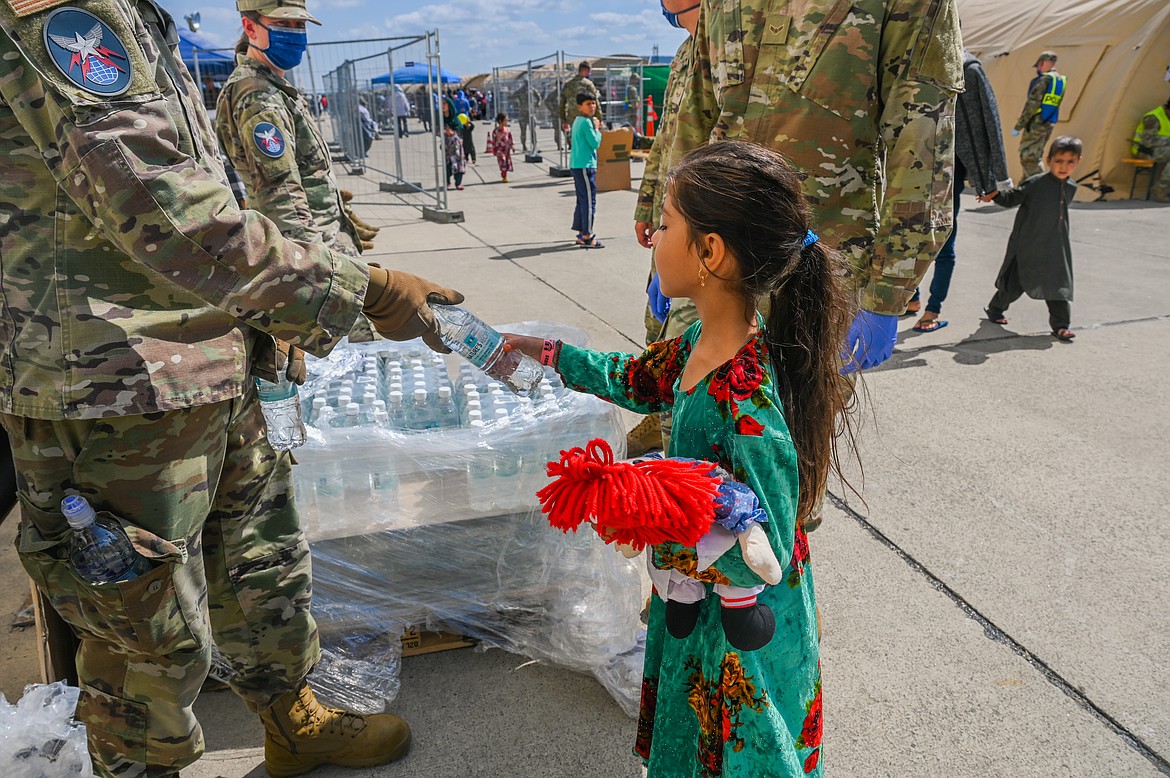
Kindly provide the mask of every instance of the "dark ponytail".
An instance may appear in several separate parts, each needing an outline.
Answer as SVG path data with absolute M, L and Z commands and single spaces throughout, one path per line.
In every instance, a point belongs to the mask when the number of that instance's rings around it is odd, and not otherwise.
M 698 245 L 703 234 L 718 233 L 736 261 L 739 278 L 723 280 L 736 285 L 745 302 L 745 316 L 754 317 L 756 307 L 767 300 L 766 339 L 786 421 L 798 455 L 799 488 L 798 523 L 811 515 L 823 496 L 831 472 L 840 473 L 836 442 L 839 433 L 849 431 L 847 414 L 853 396 L 847 380 L 841 376 L 842 347 L 856 307 L 845 285 L 846 265 L 841 255 L 818 240 L 809 240 L 813 227 L 810 209 L 802 191 L 800 176 L 780 153 L 752 144 L 727 140 L 695 150 L 671 170 L 667 178 L 672 204 L 689 226 L 691 243 Z

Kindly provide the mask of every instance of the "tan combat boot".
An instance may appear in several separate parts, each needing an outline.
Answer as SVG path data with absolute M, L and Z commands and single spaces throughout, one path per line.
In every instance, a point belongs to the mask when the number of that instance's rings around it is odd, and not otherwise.
M 662 433 L 659 413 L 655 413 L 647 416 L 633 429 L 627 435 L 627 457 L 631 458 L 640 457 L 651 451 L 662 449 Z
M 373 240 L 377 233 L 376 231 L 362 228 L 355 225 L 355 229 L 359 239 L 367 241 Z
M 366 240 L 362 240 L 361 243 L 363 250 L 367 251 L 375 249 L 375 245 L 373 242 Z
M 383 713 L 365 716 L 320 705 L 306 681 L 296 690 L 282 695 L 271 708 L 259 714 L 265 729 L 265 767 L 269 774 L 277 778 L 302 775 L 319 766 L 329 764 L 344 767 L 370 767 L 384 764 L 405 756 L 411 744 L 411 733 L 408 723 L 396 715 Z
M 353 194 L 349 190 L 341 189 L 339 193 L 344 204 L 350 202 L 353 198 Z

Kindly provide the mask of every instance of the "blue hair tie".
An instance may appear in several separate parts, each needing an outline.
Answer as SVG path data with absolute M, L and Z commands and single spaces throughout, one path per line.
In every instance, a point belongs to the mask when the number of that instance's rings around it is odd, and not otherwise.
M 819 240 L 819 236 L 810 230 L 808 230 L 802 244 L 802 248 L 806 248 Z

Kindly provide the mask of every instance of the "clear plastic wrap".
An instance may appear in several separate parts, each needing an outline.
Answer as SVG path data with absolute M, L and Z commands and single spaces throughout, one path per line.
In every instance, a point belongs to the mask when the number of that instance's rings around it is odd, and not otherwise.
M 34 778 L 78 776 L 87 778 L 93 775 L 87 747 L 85 726 L 73 720 L 80 689 L 59 682 L 46 685 L 36 684 L 27 686 L 21 699 L 13 705 L 0 693 L 0 774 L 7 778 Z
M 638 617 L 642 606 L 640 565 L 606 546 L 590 532 L 567 536 L 548 526 L 534 493 L 549 481 L 544 466 L 562 450 L 601 436 L 618 452 L 624 451 L 625 433 L 618 411 L 608 403 L 564 389 L 554 371 L 532 402 L 492 391 L 488 378 L 452 355 L 436 360 L 421 342 L 341 344 L 327 359 L 309 360 L 310 378 L 300 391 L 309 429 L 309 442 L 295 452 L 294 482 L 298 507 L 313 550 L 314 608 L 325 657 L 309 679 L 324 699 L 372 713 L 383 708 L 397 693 L 403 626 L 455 632 L 516 653 L 596 675 L 630 716 L 636 714 L 641 664 Z M 529 322 L 499 328 L 584 344 L 584 332 L 562 325 Z M 425 399 L 407 415 L 396 411 L 406 397 Z M 361 394 L 356 413 L 344 398 Z

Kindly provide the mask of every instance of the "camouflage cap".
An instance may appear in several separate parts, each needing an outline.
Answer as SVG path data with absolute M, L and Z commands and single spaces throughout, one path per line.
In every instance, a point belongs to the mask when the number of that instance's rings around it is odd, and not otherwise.
M 237 10 L 241 12 L 252 11 L 271 18 L 302 20 L 320 25 L 321 23 L 308 12 L 306 6 L 306 0 L 236 0 Z
M 1056 64 L 1057 60 L 1057 54 L 1052 51 L 1043 51 L 1038 57 L 1036 61 L 1038 63 L 1046 60 Z

